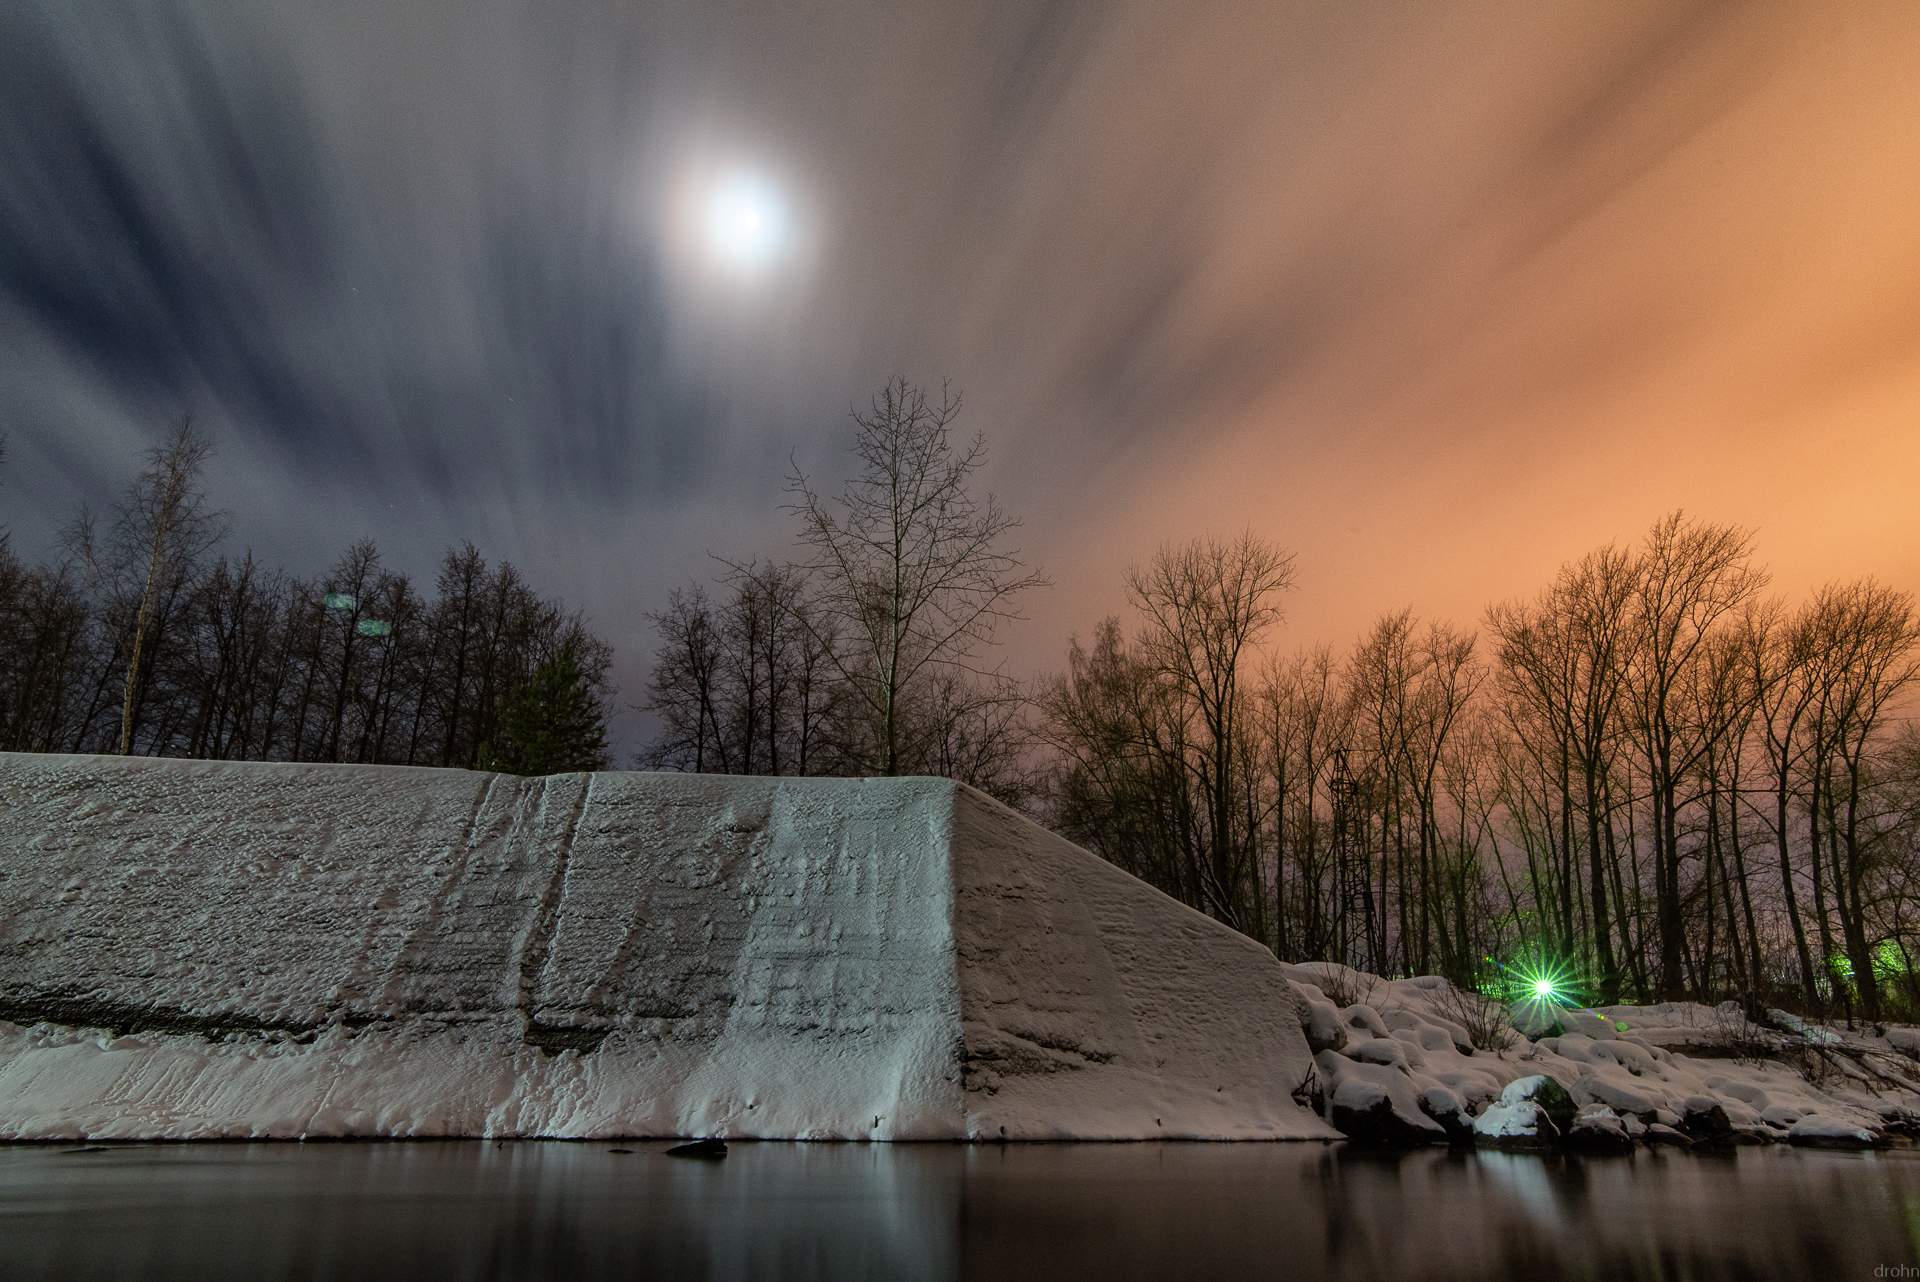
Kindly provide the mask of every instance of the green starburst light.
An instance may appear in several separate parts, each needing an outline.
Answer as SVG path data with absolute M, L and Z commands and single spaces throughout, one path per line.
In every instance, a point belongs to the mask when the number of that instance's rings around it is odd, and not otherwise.
M 1571 997 L 1569 991 L 1571 976 L 1569 969 L 1563 964 L 1540 961 L 1515 965 L 1510 973 L 1516 997 L 1556 1005 L 1569 1004 Z
M 1585 985 L 1571 961 L 1536 953 L 1504 963 L 1490 956 L 1487 961 L 1497 969 L 1499 977 L 1484 990 L 1508 1006 L 1515 1026 L 1529 1037 L 1558 1036 L 1564 1032 L 1563 1017 L 1567 1011 L 1585 1009 Z
M 1586 1000 L 1583 994 L 1585 987 L 1570 961 L 1535 956 L 1504 963 L 1490 957 L 1487 961 L 1497 969 L 1499 977 L 1487 990 L 1509 1004 L 1540 1010 L 1559 1008 L 1582 1009 Z

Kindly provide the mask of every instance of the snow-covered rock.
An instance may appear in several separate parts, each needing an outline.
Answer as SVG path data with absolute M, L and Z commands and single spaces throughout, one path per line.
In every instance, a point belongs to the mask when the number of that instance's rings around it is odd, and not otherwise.
M 1504 1089 L 1498 1101 L 1488 1107 L 1474 1120 L 1473 1129 L 1476 1142 L 1504 1148 L 1555 1148 L 1575 1122 L 1576 1106 L 1564 1086 L 1551 1076 L 1538 1074 L 1510 1082 Z
M 1472 1142 L 1472 1116 L 1457 1093 L 1445 1085 L 1429 1085 L 1420 1093 L 1419 1104 L 1422 1112 L 1441 1126 L 1450 1142 Z
M 1620 1117 L 1608 1105 L 1592 1104 L 1581 1108 L 1563 1137 L 1565 1148 L 1592 1153 L 1625 1152 L 1634 1148 L 1634 1138 Z
M 1567 1030 L 1564 1021 L 1565 1011 L 1556 1003 L 1545 999 L 1530 998 L 1514 1003 L 1509 1012 L 1513 1025 L 1526 1037 L 1533 1040 L 1560 1036 Z
M 1425 1067 L 1423 1058 L 1416 1063 L 1405 1044 L 1394 1037 L 1364 1039 L 1354 1046 L 1351 1057 L 1361 1062 L 1397 1068 L 1410 1073 L 1414 1067 Z
M 1445 1143 L 1449 1138 L 1445 1127 L 1425 1114 L 1418 1091 L 1403 1069 L 1380 1064 L 1350 1061 L 1331 1051 L 1321 1052 L 1316 1060 L 1327 1083 L 1328 1120 L 1343 1134 L 1357 1142 L 1405 1148 L 1428 1143 Z
M 1560 1134 L 1543 1108 L 1531 1100 L 1513 1103 L 1500 1102 L 1490 1106 L 1474 1120 L 1472 1128 L 1475 1142 L 1497 1148 L 1536 1149 L 1552 1149 L 1560 1144 Z
M 1386 1038 L 1391 1034 L 1375 1008 L 1370 1004 L 1362 1002 L 1350 1005 L 1341 1012 L 1347 1027 L 1369 1038 Z
M 1733 1125 L 1724 1104 L 1710 1096 L 1696 1095 L 1688 1097 L 1681 1102 L 1681 1120 L 1679 1128 L 1697 1144 L 1723 1146 L 1733 1141 Z
M 1292 1098 L 1313 1076 L 1299 996 L 1267 951 L 965 787 L 933 779 L 763 779 L 609 773 L 530 779 L 452 770 L 0 754 L 0 1138 L 501 1135 L 956 1139 L 1323 1138 L 1337 1133 Z
M 1872 1147 L 1876 1136 L 1868 1129 L 1839 1117 L 1806 1116 L 1792 1124 L 1787 1133 L 1788 1143 L 1804 1146 L 1853 1149 Z
M 1309 1000 L 1309 1015 L 1304 1028 L 1310 1048 L 1317 1053 L 1323 1050 L 1341 1050 L 1348 1041 L 1338 1008 L 1324 1000 Z

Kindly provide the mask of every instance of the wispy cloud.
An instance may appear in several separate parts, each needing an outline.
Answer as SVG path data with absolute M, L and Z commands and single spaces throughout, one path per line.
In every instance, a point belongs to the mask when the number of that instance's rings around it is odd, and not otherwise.
M 637 688 L 646 610 L 715 551 L 745 555 L 781 543 L 780 484 L 794 458 L 813 471 L 838 469 L 849 407 L 891 374 L 956 380 L 995 451 L 994 483 L 1063 587 L 1036 611 L 1029 660 L 1117 601 L 1117 568 L 1165 535 L 1252 525 L 1301 550 L 1320 604 L 1301 603 L 1304 626 L 1339 634 L 1396 600 L 1467 615 L 1553 560 L 1677 504 L 1787 530 L 1913 531 L 1867 515 L 1845 477 L 1806 481 L 1728 443 L 1813 429 L 1876 443 L 1919 402 L 1920 321 L 1909 304 L 1920 252 L 1881 230 L 1920 197 L 1920 59 L 1902 6 L 1464 3 L 1459 5 L 853 4 L 817 9 L 759 3 L 181 3 L 19 4 L 0 9 L 0 415 L 15 445 L 2 502 L 20 543 L 43 541 L 76 501 L 110 492 L 141 444 L 189 409 L 220 439 L 217 481 L 244 537 L 301 570 L 366 532 L 419 572 L 452 540 L 471 537 L 600 616 Z M 738 162 L 775 174 L 794 200 L 798 253 L 765 281 L 726 284 L 691 262 L 676 202 L 690 175 Z M 1920 578 L 1913 558 L 1860 568 Z

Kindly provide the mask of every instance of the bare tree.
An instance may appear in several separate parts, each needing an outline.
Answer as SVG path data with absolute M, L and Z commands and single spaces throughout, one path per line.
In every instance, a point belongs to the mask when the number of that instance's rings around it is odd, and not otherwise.
M 1684 697 L 1688 668 L 1706 659 L 1709 640 L 1718 624 L 1734 615 L 1766 585 L 1766 573 L 1752 566 L 1752 534 L 1740 528 L 1686 520 L 1678 510 L 1655 524 L 1639 555 L 1632 637 L 1625 664 L 1633 730 L 1652 797 L 1653 844 L 1660 943 L 1659 985 L 1663 993 L 1679 992 L 1682 980 L 1683 927 L 1680 882 L 1679 823 L 1682 783 L 1725 728 L 1694 719 Z
M 125 659 L 119 753 L 131 754 L 134 731 L 136 694 L 163 597 L 180 589 L 198 558 L 226 534 L 225 514 L 210 509 L 200 485 L 201 470 L 212 451 L 211 442 L 194 430 L 190 417 L 183 416 L 167 442 L 146 452 L 147 463 L 116 506 L 105 538 L 98 537 L 90 514 L 83 511 L 68 536 L 91 582 L 110 596 L 117 640 Z
M 647 615 L 662 640 L 655 652 L 648 700 L 637 707 L 658 715 L 663 733 L 642 757 L 647 767 L 731 774 L 722 722 L 718 685 L 724 660 L 721 631 L 703 588 L 696 584 L 684 592 L 675 588 L 669 595 L 667 610 Z
M 1477 637 L 1434 622 L 1417 634 L 1410 609 L 1383 616 L 1354 652 L 1349 683 L 1357 720 L 1366 730 L 1382 781 L 1398 868 L 1402 965 L 1416 973 L 1428 970 L 1435 923 L 1441 930 L 1441 952 L 1451 966 L 1458 960 L 1443 917 L 1433 915 L 1439 830 L 1437 778 L 1449 738 L 1484 678 L 1484 669 L 1472 659 Z M 1407 801 L 1411 802 L 1413 840 L 1411 853 L 1406 840 Z
M 1149 661 L 1179 689 L 1195 711 L 1198 732 L 1194 765 L 1204 797 L 1207 857 L 1203 865 L 1209 902 L 1222 919 L 1238 927 L 1235 906 L 1243 866 L 1249 863 L 1254 833 L 1240 820 L 1239 791 L 1249 781 L 1235 778 L 1247 701 L 1241 690 L 1241 661 L 1266 632 L 1284 617 L 1278 596 L 1294 584 L 1294 556 L 1248 533 L 1231 542 L 1204 537 L 1179 546 L 1163 546 L 1147 565 L 1131 567 L 1126 578 L 1131 599 L 1147 620 L 1141 643 Z
M 1053 823 L 1072 839 L 1183 902 L 1194 905 L 1206 903 L 1196 838 L 1187 718 L 1177 689 L 1161 679 L 1140 645 L 1127 643 L 1117 618 L 1109 617 L 1097 625 L 1089 648 L 1075 638 L 1070 642 L 1067 672 L 1044 683 L 1040 697 L 1040 737 L 1061 756 L 1055 787 Z
M 1340 666 L 1330 646 L 1321 644 L 1283 661 L 1270 661 L 1255 700 L 1274 784 L 1273 887 L 1275 953 L 1288 961 L 1326 957 L 1349 965 L 1354 959 L 1339 954 L 1342 943 L 1334 926 L 1338 914 L 1327 892 L 1337 896 L 1340 887 L 1332 884 L 1333 850 L 1330 831 L 1325 833 L 1315 805 L 1336 751 L 1348 741 L 1352 706 L 1340 684 Z
M 1866 791 L 1871 770 L 1869 747 L 1882 730 L 1894 700 L 1920 676 L 1920 625 L 1911 595 L 1868 580 L 1822 589 L 1809 607 L 1811 676 L 1816 690 L 1814 741 L 1809 762 L 1809 818 L 1816 895 L 1821 887 L 1822 846 L 1830 858 L 1833 893 L 1847 962 L 1869 1021 L 1880 1019 L 1880 997 L 1869 938 L 1864 890 L 1870 865 Z
M 830 658 L 835 637 L 831 628 L 808 628 L 812 607 L 806 579 L 797 569 L 772 563 L 737 565 L 726 579 L 729 595 L 713 603 L 699 582 L 670 592 L 668 609 L 648 616 L 659 637 L 646 702 L 635 706 L 659 718 L 660 735 L 639 755 L 648 767 L 698 772 L 782 775 L 831 773 L 843 763 L 838 730 L 844 691 Z
M 1749 643 L 1747 651 L 1761 732 L 1758 737 L 1770 781 L 1767 817 L 1778 859 L 1783 898 L 1796 951 L 1804 997 L 1809 1004 L 1818 1000 L 1818 984 L 1795 883 L 1791 846 L 1790 811 L 1799 764 L 1806 754 L 1805 731 L 1818 690 L 1809 676 L 1812 636 L 1804 615 L 1788 620 L 1779 602 L 1769 602 L 1751 609 L 1748 618 Z
M 1405 747 L 1412 769 L 1409 780 L 1417 807 L 1420 899 L 1418 970 L 1432 970 L 1431 935 L 1436 934 L 1441 966 L 1454 974 L 1466 974 L 1471 966 L 1465 939 L 1449 929 L 1442 903 L 1441 813 L 1438 776 L 1460 722 L 1486 678 L 1486 668 L 1475 657 L 1477 637 L 1444 624 L 1430 623 L 1419 645 L 1420 679 L 1411 704 L 1415 715 L 1405 723 Z
M 836 500 L 824 500 L 797 468 L 787 487 L 809 557 L 803 566 L 817 581 L 815 631 L 842 623 L 846 648 L 827 650 L 874 725 L 875 764 L 880 774 L 898 774 L 900 765 L 902 701 L 914 679 L 933 668 L 963 666 L 993 641 L 997 625 L 1018 617 L 1013 602 L 1018 593 L 1048 582 L 999 544 L 1019 523 L 988 498 L 976 501 L 968 486 L 986 458 L 982 436 L 957 449 L 949 437 L 961 400 L 944 388 L 937 404 L 903 379 L 894 379 L 874 397 L 869 411 L 852 413 L 858 429 L 854 449 L 864 467 Z
M 1497 639 L 1505 688 L 1519 697 L 1548 729 L 1561 798 L 1561 847 L 1567 866 L 1562 891 L 1562 931 L 1570 940 L 1573 934 L 1572 890 L 1576 808 L 1583 815 L 1588 877 L 1587 898 L 1602 995 L 1611 1001 L 1618 991 L 1618 970 L 1613 951 L 1602 828 L 1610 823 L 1605 787 L 1619 749 L 1619 714 L 1622 695 L 1622 658 L 1637 585 L 1633 557 L 1609 544 L 1566 566 L 1534 605 L 1507 603 L 1488 610 L 1488 622 Z
M 963 672 L 951 670 L 939 673 L 921 688 L 911 718 L 915 731 L 913 762 L 916 771 L 957 780 L 984 790 L 1012 807 L 1028 807 L 1041 790 L 1041 776 L 1030 757 L 1034 734 L 1026 716 L 1030 701 L 1024 687 L 1011 679 L 977 680 Z
M 817 725 L 805 723 L 818 717 L 817 694 L 806 682 L 806 660 L 816 647 L 803 622 L 809 607 L 807 578 L 796 569 L 769 561 L 764 567 L 754 561 L 732 567 L 727 580 L 734 594 L 719 615 L 721 669 L 729 697 L 727 737 L 738 746 L 739 761 L 732 767 L 740 773 L 779 775 L 793 772 L 786 748 L 795 747 L 803 756 Z

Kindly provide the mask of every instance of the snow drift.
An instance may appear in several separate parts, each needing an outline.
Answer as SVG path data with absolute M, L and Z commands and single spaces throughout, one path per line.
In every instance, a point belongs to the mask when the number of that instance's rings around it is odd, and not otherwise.
M 453 770 L 0 754 L 0 1137 L 671 1136 L 867 1139 L 1327 1138 L 1336 1132 L 1293 1098 L 1315 1076 L 1297 992 L 1267 951 L 965 787 L 935 779 L 763 779 L 608 773 L 529 779 Z

